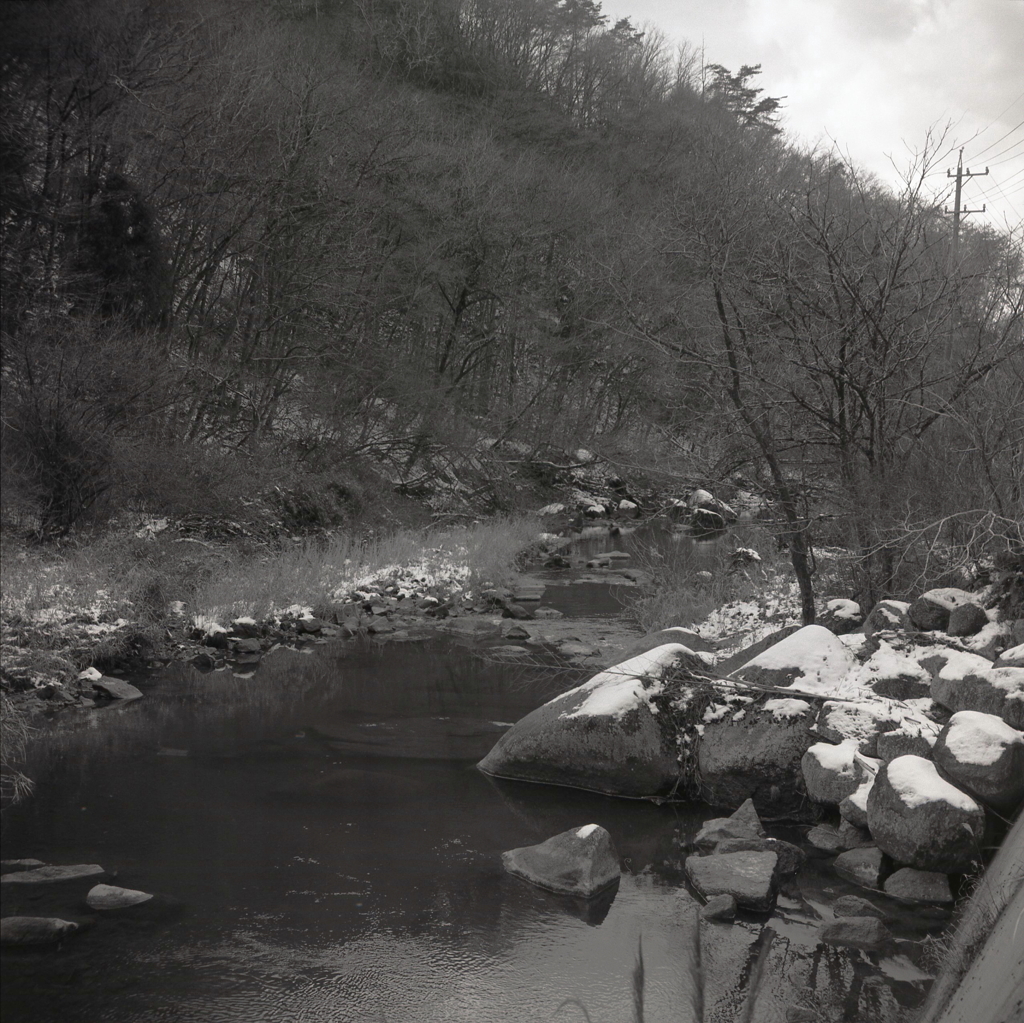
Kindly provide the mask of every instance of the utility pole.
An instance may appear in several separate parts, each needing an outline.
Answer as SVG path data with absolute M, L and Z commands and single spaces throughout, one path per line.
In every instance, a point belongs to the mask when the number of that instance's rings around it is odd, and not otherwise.
M 965 171 L 962 164 L 963 152 L 963 147 L 959 151 L 958 163 L 955 175 L 947 168 L 947 178 L 956 178 L 954 205 L 954 210 L 945 209 L 945 213 L 953 212 L 953 234 L 951 255 L 954 266 L 958 257 L 960 222 L 961 217 L 971 213 L 986 212 L 986 203 L 979 209 L 971 209 L 961 208 L 962 179 L 977 176 L 984 176 L 989 174 L 988 166 L 983 172 L 971 172 L 968 167 Z

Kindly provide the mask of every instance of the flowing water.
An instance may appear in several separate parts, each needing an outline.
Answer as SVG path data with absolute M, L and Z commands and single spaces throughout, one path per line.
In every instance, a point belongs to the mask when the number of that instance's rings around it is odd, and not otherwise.
M 3 1016 L 5 1023 L 376 1021 L 390 1023 L 560 1020 L 623 1023 L 628 1020 L 684 1020 L 693 996 L 692 937 L 683 889 L 682 850 L 711 811 L 703 806 L 660 806 L 551 787 L 495 781 L 473 767 L 508 725 L 573 682 L 547 669 L 492 663 L 445 639 L 384 645 L 356 641 L 273 651 L 249 678 L 222 671 L 203 675 L 182 664 L 148 681 L 144 700 L 76 714 L 35 745 L 36 796 L 4 815 L 4 858 L 34 857 L 49 863 L 98 863 L 116 875 L 112 883 L 170 897 L 164 911 L 103 918 L 56 949 L 4 953 Z M 923 975 L 905 958 L 879 959 L 817 947 L 812 921 L 832 895 L 854 890 L 812 864 L 779 902 L 769 944 L 757 918 L 712 927 L 704 941 L 705 1020 L 736 1020 L 758 975 L 758 960 L 771 960 L 771 980 L 762 980 L 752 1020 L 780 1020 L 802 983 L 831 992 L 845 1012 L 858 1012 L 858 991 L 881 973 L 899 1005 L 920 1001 Z M 621 884 L 602 899 L 585 902 L 548 894 L 502 872 L 500 853 L 593 821 L 609 829 L 625 867 Z M 24 887 L 4 884 L 4 915 L 54 915 L 83 920 L 85 884 Z M 618 606 L 607 592 L 587 610 L 601 615 Z M 938 925 L 907 919 L 905 933 Z

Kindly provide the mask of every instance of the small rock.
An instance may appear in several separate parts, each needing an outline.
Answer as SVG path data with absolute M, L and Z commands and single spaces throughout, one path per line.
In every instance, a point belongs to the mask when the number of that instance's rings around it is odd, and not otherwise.
M 259 639 L 255 638 L 244 638 L 232 641 L 232 648 L 234 653 L 243 655 L 250 654 L 261 654 L 262 648 Z
M 58 942 L 75 933 L 80 928 L 77 923 L 57 918 L 22 916 L 11 916 L 0 919 L 0 944 L 7 946 L 29 946 L 51 944 Z
M 842 947 L 849 947 L 867 951 L 879 952 L 891 947 L 893 941 L 892 936 L 880 919 L 872 917 L 846 917 L 825 923 L 819 930 L 819 939 L 823 944 Z
M 867 829 L 867 802 L 874 779 L 873 774 L 854 792 L 842 800 L 839 805 L 839 812 L 844 821 L 848 822 L 856 828 Z
M 731 921 L 735 919 L 737 911 L 737 903 L 735 897 L 730 894 L 722 894 L 710 898 L 704 907 L 700 910 L 700 915 L 703 919 L 711 921 Z
M 817 743 L 809 748 L 802 758 L 801 767 L 808 795 L 815 802 L 830 805 L 838 805 L 845 798 L 857 790 L 864 781 L 866 770 L 857 758 L 857 744 L 855 740 L 848 740 L 835 745 L 828 743 Z
M 614 884 L 620 877 L 619 861 L 609 833 L 595 823 L 563 832 L 537 845 L 509 850 L 501 855 L 506 870 L 539 886 L 556 892 L 586 897 L 592 896 Z
M 509 618 L 519 620 L 532 620 L 535 615 L 520 604 L 512 602 L 508 602 L 503 605 L 502 618 Z
M 501 629 L 501 636 L 507 639 L 522 640 L 529 640 L 531 635 L 527 629 L 520 625 L 511 623 L 505 623 Z
M 835 917 L 869 917 L 873 916 L 884 920 L 886 916 L 885 912 L 867 900 L 853 895 L 844 895 L 834 901 L 832 908 Z
M 857 630 L 864 621 L 864 616 L 859 604 L 852 600 L 839 598 L 827 601 L 822 614 L 818 617 L 817 622 L 836 635 L 846 635 Z
M 297 620 L 296 627 L 298 631 L 311 634 L 317 634 L 321 632 L 323 628 L 323 624 L 321 620 L 313 616 L 309 616 Z
M 715 818 L 705 822 L 700 830 L 694 838 L 694 847 L 702 851 L 709 851 L 715 848 L 724 841 L 753 839 L 760 842 L 762 836 L 745 821 L 738 821 L 731 818 Z
M 779 876 L 787 876 L 797 872 L 807 859 L 805 853 L 795 845 L 775 838 L 762 838 L 753 836 L 748 838 L 729 838 L 720 842 L 714 849 L 714 855 L 719 855 L 744 851 L 767 851 L 775 853 L 778 859 L 776 871 Z
M 843 843 L 846 850 L 869 847 L 874 844 L 869 832 L 865 826 L 859 826 L 843 818 L 838 827 L 838 834 Z
M 915 755 L 925 758 L 931 758 L 932 748 L 940 728 L 932 722 L 927 722 L 923 727 L 911 725 L 907 725 L 879 734 L 877 740 L 877 758 L 887 763 L 902 755 Z
M 93 681 L 92 686 L 99 696 L 112 699 L 129 701 L 143 697 L 142 691 L 129 683 L 122 680 L 103 676 L 97 681 Z
M 538 607 L 534 612 L 534 618 L 539 620 L 542 619 L 558 619 L 564 617 L 563 613 L 554 608 L 546 607 Z
M 884 854 L 879 847 L 868 847 L 845 851 L 837 857 L 833 865 L 837 874 L 845 879 L 862 886 L 874 889 L 880 889 L 884 872 Z
M 942 905 L 953 903 L 953 899 L 947 875 L 943 873 L 917 870 L 907 867 L 896 871 L 885 880 L 884 887 L 885 892 L 892 897 L 926 903 Z
M 122 888 L 104 884 L 98 884 L 89 891 L 86 897 L 86 903 L 90 908 L 98 911 L 117 910 L 126 908 L 150 901 L 154 895 L 140 891 Z
M 210 671 L 215 669 L 218 664 L 218 658 L 206 651 L 200 651 L 188 662 L 199 671 Z
M 822 824 L 811 828 L 807 835 L 807 840 L 814 848 L 829 854 L 837 854 L 845 850 L 846 846 L 836 827 L 829 824 Z

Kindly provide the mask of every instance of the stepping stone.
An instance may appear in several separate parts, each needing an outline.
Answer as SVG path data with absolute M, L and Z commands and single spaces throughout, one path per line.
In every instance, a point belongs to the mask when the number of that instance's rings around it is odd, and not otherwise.
M 597 824 L 588 824 L 559 834 L 537 845 L 512 849 L 502 854 L 503 865 L 507 871 L 551 891 L 589 898 L 616 883 L 621 875 L 619 860 L 608 832 Z

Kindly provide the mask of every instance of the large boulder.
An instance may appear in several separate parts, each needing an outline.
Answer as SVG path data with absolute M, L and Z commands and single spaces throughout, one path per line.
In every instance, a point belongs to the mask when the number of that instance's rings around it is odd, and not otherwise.
M 968 602 L 953 608 L 950 614 L 947 629 L 948 635 L 956 637 L 967 637 L 976 635 L 989 624 L 988 616 L 980 605 L 972 602 Z
M 686 859 L 685 869 L 690 882 L 705 899 L 710 899 L 718 895 L 732 895 L 739 906 L 766 913 L 770 908 L 776 889 L 777 856 L 774 852 L 742 851 L 725 854 L 706 856 L 691 856 Z
M 902 719 L 900 725 L 896 728 L 879 734 L 877 738 L 877 758 L 887 763 L 901 756 L 911 754 L 931 759 L 931 752 L 940 730 L 940 726 L 922 715 L 916 714 L 907 714 Z
M 734 671 L 731 676 L 744 681 L 777 687 L 790 687 L 801 692 L 827 696 L 842 695 L 842 684 L 856 665 L 855 658 L 846 645 L 828 629 L 818 625 L 809 625 L 798 630 L 760 653 Z
M 801 766 L 807 794 L 814 802 L 836 806 L 858 789 L 865 779 L 867 772 L 857 755 L 857 745 L 855 740 L 848 740 L 836 745 L 829 743 L 817 743 L 811 746 L 802 757 Z
M 984 667 L 966 660 L 976 655 L 962 654 L 956 657 L 950 657 L 934 676 L 931 685 L 932 699 L 953 711 L 973 710 L 998 716 L 1013 728 L 1024 729 L 1024 669 L 1011 667 L 994 668 L 989 665 Z
M 674 728 L 654 700 L 664 692 L 665 679 L 674 673 L 708 668 L 705 659 L 681 644 L 666 644 L 632 658 L 594 676 L 590 681 L 561 695 L 527 715 L 506 732 L 478 766 L 492 776 L 576 787 L 618 795 L 643 796 L 665 794 L 676 786 L 679 772 Z
M 705 723 L 696 754 L 701 796 L 711 805 L 736 806 L 751 798 L 758 811 L 774 816 L 805 817 L 807 810 L 800 758 L 818 740 L 809 730 L 811 719 L 809 704 L 802 713 L 788 706 L 778 707 L 779 703 L 794 704 L 799 701 L 769 701 L 760 705 L 750 704 L 742 711 Z
M 955 588 L 940 588 L 927 591 L 911 603 L 907 614 L 914 627 L 922 631 L 945 630 L 948 626 L 951 612 L 957 607 L 970 603 L 977 603 L 977 597 L 969 592 Z
M 890 642 L 876 637 L 872 642 L 876 648 L 857 671 L 856 677 L 859 684 L 871 689 L 876 695 L 887 699 L 904 700 L 926 697 L 930 694 L 931 673 L 905 652 L 898 651 Z
M 608 888 L 619 880 L 621 871 L 618 858 L 608 832 L 597 824 L 588 824 L 559 834 L 537 845 L 512 849 L 502 854 L 502 861 L 506 870 L 548 890 L 588 898 Z
M 817 619 L 817 623 L 837 635 L 845 635 L 855 631 L 864 623 L 864 615 L 859 604 L 853 600 L 841 598 L 836 598 L 826 602 L 824 609 Z
M 879 847 L 896 861 L 922 870 L 956 874 L 967 870 L 980 859 L 980 846 L 984 828 L 984 812 L 970 796 L 941 777 L 933 762 L 908 754 L 898 758 L 880 768 L 868 798 L 868 826 Z
M 1011 667 L 1024 668 L 1024 644 L 1019 644 L 1001 652 L 995 662 L 994 667 L 998 668 L 1007 667 Z
M 994 715 L 971 711 L 961 711 L 954 714 L 939 735 L 933 750 L 933 759 L 943 774 L 959 787 L 977 799 L 1001 811 L 1012 812 L 1024 799 L 1024 734 Z

